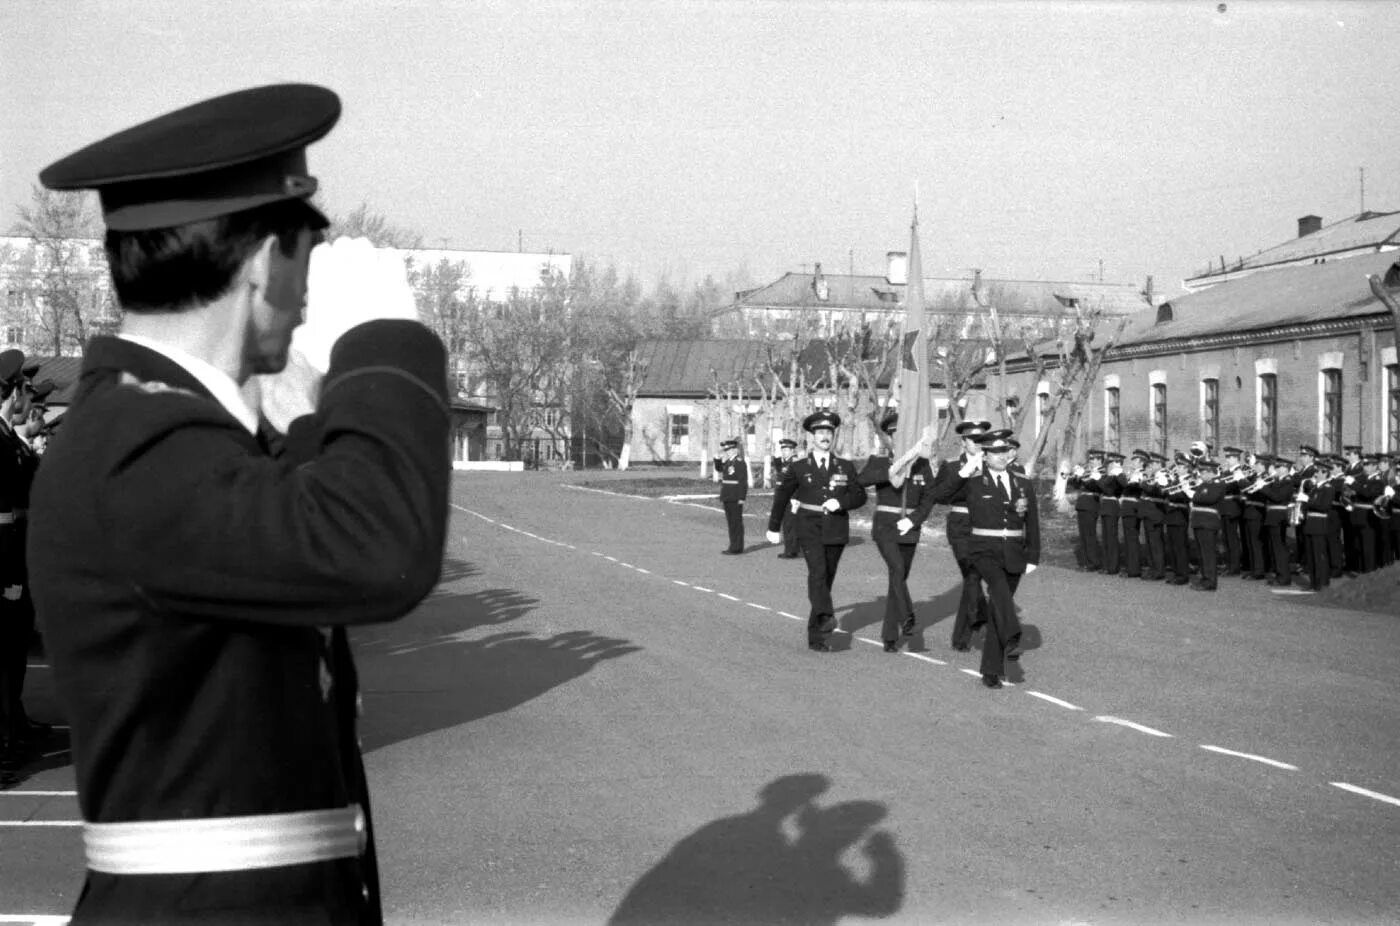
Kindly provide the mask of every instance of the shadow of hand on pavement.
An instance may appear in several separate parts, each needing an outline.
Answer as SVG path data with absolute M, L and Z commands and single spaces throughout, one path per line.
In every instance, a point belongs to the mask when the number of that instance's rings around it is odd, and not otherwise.
M 707 923 L 833 925 L 848 916 L 885 917 L 898 912 L 904 899 L 905 865 L 890 833 L 871 829 L 887 815 L 885 805 L 871 801 L 850 801 L 822 807 L 815 800 L 831 786 L 826 776 L 808 773 L 781 777 L 761 789 L 758 806 L 747 812 L 715 820 L 685 838 L 632 886 L 609 920 L 610 926 Z M 861 874 L 851 870 L 844 859 L 854 856 Z

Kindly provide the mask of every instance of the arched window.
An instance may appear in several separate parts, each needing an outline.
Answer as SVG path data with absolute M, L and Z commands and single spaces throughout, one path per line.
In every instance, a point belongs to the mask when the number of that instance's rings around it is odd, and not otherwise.
M 1172 321 L 1174 317 L 1172 306 L 1169 302 L 1164 302 L 1157 308 L 1156 323 L 1160 324 Z

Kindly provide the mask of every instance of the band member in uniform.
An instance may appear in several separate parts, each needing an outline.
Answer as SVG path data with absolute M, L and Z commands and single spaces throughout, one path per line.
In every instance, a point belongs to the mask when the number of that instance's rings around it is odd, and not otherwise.
M 102 202 L 109 269 L 123 316 L 118 335 L 91 338 L 61 438 L 48 449 L 35 481 L 29 551 L 35 604 L 71 736 L 88 871 L 72 923 L 244 924 L 378 923 L 382 920 L 369 797 L 356 735 L 357 683 L 346 627 L 403 618 L 434 588 L 442 563 L 451 475 L 446 356 L 440 339 L 420 323 L 401 259 L 358 238 L 317 246 L 328 220 L 309 200 L 318 184 L 307 172 L 305 147 L 328 134 L 340 115 L 340 98 L 320 86 L 284 84 L 244 90 L 195 104 L 97 142 L 48 167 L 39 177 L 52 190 L 96 189 Z M 254 380 L 261 410 L 283 435 L 276 443 L 244 396 Z
M 1097 534 L 1100 508 L 1100 493 L 1098 482 L 1102 477 L 1103 450 L 1094 449 L 1088 451 L 1086 464 L 1076 466 L 1066 482 L 1067 488 L 1077 490 L 1075 506 L 1078 535 L 1076 558 L 1081 569 L 1092 572 L 1103 571 L 1103 559 Z
M 1167 582 L 1172 585 L 1186 585 L 1190 580 L 1190 561 L 1188 539 L 1190 496 L 1193 481 L 1191 463 L 1188 457 L 1178 452 L 1173 461 L 1174 467 L 1165 478 L 1158 477 L 1162 487 L 1165 507 L 1164 520 L 1167 560 L 1173 575 Z
M 1332 570 L 1329 558 L 1327 536 L 1336 490 L 1329 481 L 1331 464 L 1326 458 L 1317 457 L 1312 468 L 1314 475 L 1301 483 L 1295 493 L 1295 499 L 1301 506 L 1304 519 L 1303 527 L 1306 538 L 1306 589 L 1319 593 L 1330 584 Z
M 1216 591 L 1218 587 L 1218 545 L 1221 520 L 1218 507 L 1227 490 L 1227 484 L 1219 476 L 1219 465 L 1215 460 L 1203 459 L 1197 463 L 1197 470 L 1203 480 L 1191 493 L 1189 527 L 1196 539 L 1200 557 L 1200 577 L 1191 585 L 1195 590 Z
M 885 615 L 881 634 L 885 652 L 897 653 L 900 636 L 913 636 L 916 624 L 913 602 L 908 589 L 907 581 L 923 525 L 934 504 L 934 476 L 927 457 L 932 451 L 932 438 L 927 433 L 898 460 L 892 460 L 888 454 L 872 454 L 858 475 L 859 484 L 876 491 L 876 505 L 872 521 L 872 538 L 887 568 L 888 580 Z M 898 427 L 898 413 L 889 413 L 881 422 L 881 430 L 892 439 Z
M 804 418 L 802 428 L 810 434 L 811 453 L 793 464 L 776 488 L 766 536 L 770 543 L 778 543 L 783 512 L 794 497 L 798 502 L 798 536 L 808 568 L 807 588 L 810 607 L 808 622 L 808 646 L 816 652 L 831 652 L 829 638 L 837 626 L 831 592 L 839 563 L 849 538 L 849 511 L 861 507 L 867 499 L 866 489 L 859 484 L 854 464 L 849 460 L 836 456 L 832 449 L 840 418 L 833 412 L 819 411 Z
M 990 430 L 991 422 L 984 420 L 963 420 L 953 428 L 963 443 L 959 457 L 941 462 L 935 478 L 937 493 L 950 507 L 946 518 L 945 533 L 962 578 L 959 602 L 951 636 L 951 646 L 955 651 L 970 651 L 973 630 L 987 621 L 987 604 L 980 577 L 973 566 L 970 554 L 970 518 L 961 490 L 953 487 L 959 481 L 958 470 L 975 458 L 980 462 L 981 448 L 978 439 Z
M 1263 524 L 1267 506 L 1267 500 L 1262 493 L 1263 486 L 1269 481 L 1269 467 L 1270 459 L 1267 455 L 1259 454 L 1252 457 L 1248 465 L 1248 474 L 1237 484 L 1241 505 L 1240 532 L 1244 550 L 1242 565 L 1249 571 L 1243 572 L 1243 578 L 1250 580 L 1262 580 L 1266 578 L 1267 548 L 1263 532 Z
M 1121 553 L 1125 575 L 1130 578 L 1141 578 L 1142 574 L 1139 520 L 1142 507 L 1143 483 L 1146 466 L 1151 458 L 1145 450 L 1135 450 L 1131 455 L 1131 467 L 1122 477 L 1122 493 L 1119 499 L 1119 513 L 1121 528 Z
M 1291 478 L 1293 483 L 1295 496 L 1305 481 L 1315 481 L 1317 474 L 1317 461 L 1320 455 L 1315 447 L 1306 444 L 1298 446 L 1297 461 Z M 1311 536 L 1306 532 L 1306 517 L 1301 515 L 1294 519 L 1295 544 L 1291 569 L 1295 572 L 1304 572 L 1307 566 L 1309 553 L 1306 548 Z
M 726 439 L 720 443 L 722 457 L 714 459 L 714 468 L 721 485 L 719 496 L 724 508 L 728 532 L 728 547 L 721 552 L 725 555 L 738 555 L 744 552 L 743 506 L 747 496 L 749 477 L 747 461 L 743 458 L 741 444 L 738 439 Z
M 1125 484 L 1123 467 L 1124 457 L 1121 453 L 1109 452 L 1104 455 L 1105 472 L 1097 483 L 1100 494 L 1099 513 L 1101 527 L 1100 536 L 1103 560 L 1103 572 L 1109 575 L 1118 575 L 1120 567 L 1119 556 L 1119 542 L 1120 498 Z
M 1345 462 L 1339 455 L 1327 454 L 1326 461 L 1333 492 L 1332 505 L 1328 513 L 1326 541 L 1332 579 L 1339 579 L 1349 571 L 1345 539 L 1348 521 L 1351 495 L 1350 485 L 1346 483 Z
M 801 554 L 797 538 L 797 521 L 795 508 L 790 501 L 789 507 L 783 514 L 781 530 L 783 549 L 777 558 L 786 559 L 797 559 Z M 779 440 L 780 454 L 772 458 L 774 485 L 778 485 L 796 458 L 796 442 L 790 438 L 784 437 Z
M 1292 561 L 1287 547 L 1286 532 L 1295 492 L 1291 476 L 1293 461 L 1282 457 L 1274 457 L 1270 460 L 1271 480 L 1258 491 L 1265 503 L 1262 528 L 1265 543 L 1269 551 L 1268 557 L 1273 573 L 1268 583 L 1275 587 L 1289 587 L 1292 583 Z
M 1352 484 L 1351 519 L 1360 554 L 1360 571 L 1367 574 L 1377 568 L 1377 538 L 1375 512 L 1385 488 L 1384 481 L 1379 472 L 1379 462 L 1376 454 L 1363 454 L 1360 459 L 1361 471 Z
M 1030 479 L 1007 469 L 1014 450 L 1004 437 L 987 435 L 983 443 L 981 460 L 972 457 L 958 472 L 958 480 L 939 489 L 940 498 L 954 489 L 963 489 L 971 521 L 971 555 L 978 573 L 986 581 L 991 602 L 989 627 L 983 644 L 980 670 L 985 687 L 1003 688 L 1001 678 L 1005 673 L 1005 660 L 1016 661 L 1020 658 L 1021 626 L 1013 598 L 1022 576 L 1036 569 L 1039 557 L 1038 505 Z
M 1165 579 L 1166 566 L 1164 520 L 1166 502 L 1161 483 L 1165 481 L 1162 467 L 1168 461 L 1165 456 L 1151 451 L 1140 484 L 1141 493 L 1138 499 L 1138 514 L 1143 534 L 1146 560 L 1141 577 L 1148 581 L 1161 581 Z
M 1225 484 L 1225 492 L 1217 508 L 1220 515 L 1222 538 L 1224 542 L 1225 558 L 1223 574 L 1227 576 L 1237 576 L 1241 574 L 1244 550 L 1242 541 L 1241 520 L 1244 512 L 1243 501 L 1239 490 L 1242 483 L 1253 479 L 1253 473 L 1243 474 L 1241 470 L 1243 465 L 1243 452 L 1239 447 L 1222 447 L 1221 477 Z

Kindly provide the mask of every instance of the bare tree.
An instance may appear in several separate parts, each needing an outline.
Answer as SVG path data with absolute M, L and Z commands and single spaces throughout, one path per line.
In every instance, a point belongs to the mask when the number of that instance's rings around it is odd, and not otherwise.
M 368 203 L 363 201 L 345 216 L 332 216 L 328 236 L 332 239 L 343 236 L 367 238 L 374 246 L 410 250 L 422 248 L 422 236 L 411 229 L 393 224 L 383 214 L 373 210 Z
M 114 311 L 107 280 L 105 255 L 99 237 L 101 225 L 93 194 L 52 191 L 34 185 L 30 204 L 19 208 L 19 217 L 10 234 L 29 239 L 31 244 L 18 271 L 32 281 L 27 293 L 30 302 L 17 308 L 21 314 L 36 321 L 43 340 L 54 356 L 81 353 L 94 320 L 112 321 L 106 317 Z

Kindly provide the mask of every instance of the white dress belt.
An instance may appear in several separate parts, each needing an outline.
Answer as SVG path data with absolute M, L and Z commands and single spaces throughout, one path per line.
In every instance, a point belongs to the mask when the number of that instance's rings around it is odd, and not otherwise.
M 908 510 L 899 506 L 879 505 L 875 505 L 875 511 L 886 513 L 903 514 Z
M 358 804 L 336 809 L 227 817 L 83 824 L 83 838 L 88 869 L 118 875 L 169 874 L 251 870 L 357 857 L 365 850 L 367 839 L 365 815 Z
M 996 529 L 978 528 L 974 527 L 971 531 L 972 535 L 979 536 L 999 537 L 1008 538 L 1019 538 L 1024 536 L 1024 531 L 1015 529 Z

